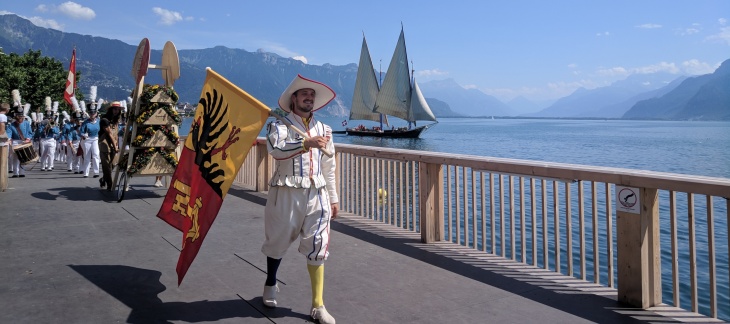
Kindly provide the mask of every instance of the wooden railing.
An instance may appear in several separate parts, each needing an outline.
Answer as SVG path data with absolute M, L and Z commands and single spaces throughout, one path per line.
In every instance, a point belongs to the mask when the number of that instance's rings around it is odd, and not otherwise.
M 723 263 L 716 264 L 716 251 L 728 251 L 730 225 L 715 228 L 715 224 L 728 224 L 730 179 L 614 168 L 370 147 L 336 143 L 337 177 L 341 210 L 420 233 L 422 242 L 449 241 L 534 266 L 616 288 L 619 300 L 638 307 L 647 308 L 663 303 L 662 285 L 672 293 L 664 296 L 664 302 L 718 318 L 718 288 L 728 289 L 728 258 L 722 254 Z M 253 148 L 236 179 L 237 183 L 259 191 L 268 191 L 267 181 L 273 171 L 271 158 L 267 154 L 264 140 L 259 138 L 257 146 Z M 623 204 L 616 200 L 617 186 L 635 194 L 622 196 Z M 662 258 L 671 264 L 671 271 L 662 276 Z M 726 296 L 719 309 L 730 309 Z M 668 243 L 661 243 L 660 234 L 669 236 Z M 701 286 L 710 290 L 697 293 Z M 682 273 L 690 280 L 679 280 Z

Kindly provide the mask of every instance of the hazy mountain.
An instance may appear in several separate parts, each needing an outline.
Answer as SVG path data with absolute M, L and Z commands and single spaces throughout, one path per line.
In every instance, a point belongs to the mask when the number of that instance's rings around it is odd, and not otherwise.
M 560 99 L 550 106 L 534 114 L 528 114 L 528 116 L 539 117 L 608 117 L 604 115 L 613 115 L 617 117 L 621 115 L 609 111 L 611 105 L 615 109 L 620 108 L 622 103 L 639 94 L 658 89 L 667 85 L 678 76 L 667 73 L 655 73 L 653 74 L 635 74 L 630 76 L 624 80 L 615 82 L 609 86 L 588 90 L 584 88 L 580 88 L 570 95 Z M 605 116 L 599 116 L 599 113 Z
M 507 102 L 506 105 L 519 115 L 526 114 L 534 113 L 539 111 L 551 105 L 555 101 L 551 101 L 547 103 L 543 102 L 542 103 L 538 102 L 532 101 L 522 96 L 519 96 Z
M 674 76 L 663 74 L 635 75 L 606 87 L 591 90 L 579 89 L 569 96 L 548 105 L 544 103 L 533 103 L 523 98 L 516 98 L 508 105 L 476 89 L 465 89 L 451 79 L 421 83 L 421 88 L 437 117 L 458 116 L 512 116 L 521 115 L 547 117 L 616 117 L 628 109 L 623 118 L 698 119 L 727 119 L 730 105 L 730 64 L 726 61 L 714 74 L 675 81 L 679 85 L 670 82 Z M 204 80 L 205 68 L 210 67 L 270 107 L 276 107 L 279 95 L 297 73 L 319 80 L 331 86 L 337 94 L 336 99 L 322 110 L 324 115 L 348 117 L 354 89 L 357 67 L 355 63 L 342 66 L 326 64 L 321 66 L 305 64 L 296 60 L 261 51 L 254 52 L 217 46 L 213 48 L 178 51 L 182 77 L 174 84 L 182 102 L 197 103 Z M 41 51 L 42 55 L 59 59 L 67 68 L 72 49 L 76 48 L 80 91 L 88 95 L 89 87 L 95 84 L 98 88 L 98 97 L 110 100 L 124 99 L 130 95 L 134 84 L 131 72 L 132 62 L 137 46 L 105 38 L 64 32 L 36 26 L 29 21 L 14 15 L 0 15 L 0 45 L 5 53 L 25 54 L 29 49 Z M 150 69 L 145 83 L 162 83 L 160 71 Z M 160 64 L 161 50 L 152 50 L 150 64 Z M 541 106 L 548 107 L 536 113 L 528 113 Z
M 662 96 L 663 95 L 671 91 L 678 86 L 688 77 L 684 76 L 681 76 L 662 88 L 641 93 L 623 101 L 618 103 L 604 106 L 595 110 L 587 111 L 578 115 L 578 117 L 593 117 L 616 118 L 620 118 L 639 101 Z
M 467 116 L 514 116 L 517 114 L 505 104 L 494 97 L 475 89 L 465 89 L 458 84 L 452 79 L 433 81 L 418 84 L 426 97 L 437 98 L 447 103 L 455 113 Z
M 726 60 L 714 73 L 685 79 L 673 90 L 661 96 L 641 101 L 637 103 L 623 115 L 623 118 L 652 119 L 707 120 L 730 120 L 730 60 Z
M 348 114 L 354 88 L 357 66 L 353 64 L 338 66 L 327 64 L 320 66 L 308 65 L 294 59 L 281 57 L 275 54 L 262 52 L 251 52 L 219 46 L 207 49 L 178 51 L 182 77 L 174 84 L 182 102 L 197 102 L 204 80 L 205 68 L 210 67 L 267 105 L 275 107 L 281 92 L 298 73 L 328 84 L 337 94 L 337 98 L 322 110 L 327 114 L 344 117 Z M 77 69 L 80 73 L 78 84 L 80 91 L 87 94 L 91 85 L 98 86 L 98 97 L 106 99 L 123 99 L 130 95 L 134 84 L 131 72 L 132 62 L 137 46 L 124 43 L 116 40 L 64 32 L 36 26 L 29 21 L 14 15 L 0 15 L 0 45 L 4 52 L 22 54 L 30 49 L 41 50 L 42 55 L 56 58 L 68 66 L 73 48 L 76 47 L 77 61 Z M 160 70 L 149 69 L 145 83 L 162 83 Z M 151 50 L 150 64 L 159 64 L 161 59 L 161 50 Z
M 437 99 L 433 98 L 425 98 L 430 108 L 434 114 L 437 118 L 446 117 L 465 117 L 464 115 L 458 114 L 452 111 L 450 107 L 447 103 Z

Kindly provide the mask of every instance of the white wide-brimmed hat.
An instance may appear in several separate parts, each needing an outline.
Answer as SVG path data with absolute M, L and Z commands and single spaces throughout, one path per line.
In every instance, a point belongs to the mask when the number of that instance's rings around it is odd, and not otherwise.
M 313 112 L 325 106 L 334 99 L 336 95 L 334 91 L 326 85 L 316 81 L 302 77 L 301 75 L 297 75 L 280 97 L 278 101 L 280 108 L 287 112 L 291 112 L 291 96 L 297 91 L 301 89 L 313 89 L 315 92 L 315 98 Z

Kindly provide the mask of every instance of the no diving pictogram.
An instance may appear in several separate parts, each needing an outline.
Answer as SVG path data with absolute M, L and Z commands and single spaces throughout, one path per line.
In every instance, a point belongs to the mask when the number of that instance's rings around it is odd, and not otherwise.
M 628 187 L 616 186 L 616 191 L 617 209 L 626 212 L 638 214 L 640 213 L 639 202 L 639 188 L 634 188 Z

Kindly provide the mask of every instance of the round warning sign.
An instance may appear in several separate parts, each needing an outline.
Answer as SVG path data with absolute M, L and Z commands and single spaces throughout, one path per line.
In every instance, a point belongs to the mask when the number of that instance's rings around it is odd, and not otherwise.
M 634 188 L 628 187 L 616 186 L 616 191 L 617 209 L 621 211 L 638 214 L 640 213 L 639 202 L 639 188 Z

